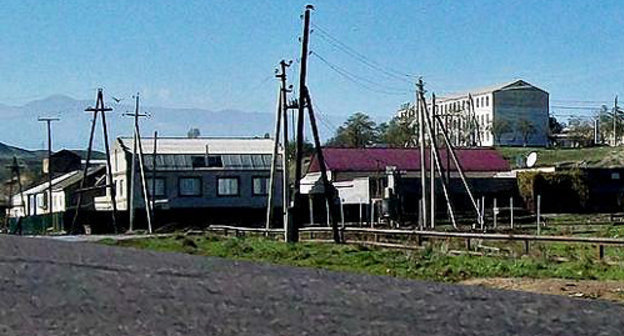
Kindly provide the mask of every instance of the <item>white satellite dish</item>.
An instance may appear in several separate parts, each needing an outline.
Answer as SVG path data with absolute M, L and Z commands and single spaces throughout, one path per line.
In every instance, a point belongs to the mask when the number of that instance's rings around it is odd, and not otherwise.
M 537 154 L 536 152 L 532 152 L 528 154 L 526 158 L 526 166 L 527 168 L 531 168 L 536 164 L 537 160 Z

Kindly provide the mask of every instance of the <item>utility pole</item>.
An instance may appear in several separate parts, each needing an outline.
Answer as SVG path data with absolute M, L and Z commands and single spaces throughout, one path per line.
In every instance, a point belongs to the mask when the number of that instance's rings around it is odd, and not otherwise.
M 416 96 L 417 114 L 418 112 L 419 136 L 420 164 L 421 194 L 421 202 L 420 225 L 421 229 L 427 228 L 427 215 L 426 198 L 427 194 L 426 187 L 426 178 L 425 155 L 425 132 L 424 119 L 425 121 L 424 113 L 425 109 L 421 106 L 425 103 L 421 99 L 421 95 L 424 95 L 424 84 L 421 78 L 419 79 L 416 85 L 417 89 Z M 430 161 L 430 165 L 434 164 Z
M 301 162 L 303 158 L 304 124 L 305 92 L 307 69 L 310 17 L 310 12 L 315 8 L 311 5 L 307 5 L 304 14 L 304 23 L 302 41 L 302 48 L 300 65 L 299 88 L 298 110 L 297 119 L 296 144 L 296 157 L 294 187 L 294 209 L 296 216 L 296 220 L 292 221 L 290 226 L 286 231 L 286 242 L 296 242 L 300 239 L 297 227 L 299 223 L 295 223 L 300 219 L 301 212 L 300 187 L 300 182 L 302 170 Z
M 430 165 L 430 171 L 429 180 L 430 184 L 429 188 L 430 204 L 430 228 L 433 229 L 435 228 L 435 167 L 433 163 L 434 161 L 434 150 L 437 151 L 437 146 L 434 145 L 436 144 L 437 128 L 435 122 L 435 106 L 436 100 L 435 94 L 432 94 L 431 116 L 431 120 L 433 120 L 432 131 L 433 133 L 429 143 L 430 151 L 430 155 L 429 159 Z
M 321 179 L 323 184 L 324 195 L 329 208 L 334 241 L 337 243 L 341 243 L 343 239 L 337 225 L 337 213 L 336 202 L 337 191 L 329 181 L 327 174 L 327 170 L 321 146 L 320 139 L 313 110 L 313 106 L 310 94 L 306 84 L 307 61 L 308 51 L 310 16 L 310 11 L 315 8 L 307 4 L 304 15 L 304 31 L 302 41 L 301 68 L 300 73 L 297 127 L 297 147 L 295 167 L 294 200 L 294 215 L 286 234 L 286 242 L 296 242 L 300 239 L 298 229 L 299 223 L 303 222 L 303 211 L 305 200 L 301 195 L 300 190 L 300 184 L 302 167 L 303 149 L 304 112 L 307 108 L 310 121 L 310 126 L 313 134 L 315 147 L 316 157 L 319 163 Z
M 613 113 L 613 146 L 617 146 L 617 133 L 616 126 L 618 115 L 617 116 L 618 110 L 618 96 L 616 95 L 615 97 Z
M 150 198 L 148 196 L 145 174 L 145 168 L 143 160 L 143 154 L 139 123 L 139 118 L 149 116 L 139 112 L 139 92 L 135 96 L 135 113 L 124 113 L 124 116 L 132 116 L 134 121 L 133 144 L 133 148 L 131 170 L 132 168 L 129 195 L 129 231 L 132 232 L 134 228 L 135 212 L 135 201 L 134 197 L 135 191 L 136 168 L 137 156 L 137 148 L 139 151 L 138 157 L 142 190 L 146 212 L 146 215 L 149 233 L 152 233 L 150 202 Z M 151 193 L 155 193 L 153 189 Z
M 289 91 L 286 87 L 286 69 L 292 62 L 280 61 L 280 69 L 276 76 L 280 81 L 280 85 L 276 115 L 276 120 L 274 138 L 274 146 L 272 158 L 267 204 L 266 223 L 267 236 L 273 217 L 273 204 L 275 189 L 275 178 L 279 153 L 280 132 L 282 127 L 282 118 L 283 116 L 284 139 L 283 144 L 282 163 L 283 174 L 287 174 L 287 167 L 285 158 L 286 154 L 286 147 L 288 139 L 287 128 L 288 128 L 287 111 L 287 94 Z M 288 204 L 286 200 L 288 190 L 287 186 L 288 182 L 286 178 L 283 179 L 283 211 L 286 215 L 288 211 Z M 284 229 L 288 231 L 288 217 L 284 214 Z
M 40 122 L 45 122 L 47 125 L 47 134 L 48 146 L 47 151 L 48 167 L 48 207 L 50 222 L 50 227 L 55 229 L 53 209 L 52 186 L 53 173 L 51 156 L 52 154 L 52 140 L 51 123 L 55 121 L 59 121 L 59 118 L 47 117 L 39 117 L 38 120 Z
M 85 111 L 93 114 L 86 160 L 85 166 L 83 169 L 83 174 L 79 190 L 77 190 L 78 196 L 75 212 L 70 232 L 73 234 L 80 232 L 77 227 L 80 209 L 82 206 L 82 193 L 84 192 L 86 181 L 88 177 L 88 173 L 92 152 L 94 134 L 98 115 L 102 115 L 102 123 L 104 142 L 105 147 L 107 175 L 108 182 L 105 188 L 108 188 L 110 193 L 112 206 L 112 224 L 114 233 L 117 233 L 117 226 L 116 219 L 117 215 L 116 192 L 113 179 L 107 128 L 105 113 L 113 110 L 109 107 L 104 106 L 103 89 L 98 89 L 95 107 L 88 107 Z

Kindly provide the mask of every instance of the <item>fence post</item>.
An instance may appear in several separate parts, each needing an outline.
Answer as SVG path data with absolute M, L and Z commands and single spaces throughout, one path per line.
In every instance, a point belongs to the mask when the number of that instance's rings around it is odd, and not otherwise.
M 362 218 L 362 203 L 361 199 L 358 199 L 359 207 L 359 225 L 361 226 L 363 225 Z
M 314 211 L 312 195 L 310 192 L 308 199 L 309 199 L 309 209 L 310 215 L 309 213 L 310 222 L 310 226 L 314 226 Z
M 513 197 L 514 196 L 510 197 L 510 203 L 509 201 L 510 207 L 510 224 L 512 231 L 514 228 L 514 212 L 513 201 Z
M 344 201 L 341 197 L 340 200 L 340 205 L 342 228 L 345 228 L 344 208 L 343 201 Z
M 529 240 L 524 240 L 524 250 L 526 255 L 529 255 L 529 251 L 530 245 Z
M 330 218 L 329 203 L 327 199 L 327 197 L 325 201 L 326 209 L 326 223 L 327 227 L 329 227 L 331 226 L 330 222 Z
M 541 233 L 540 221 L 541 211 L 541 195 L 537 195 L 536 215 L 537 234 L 538 235 L 542 234 Z
M 599 260 L 602 260 L 604 257 L 604 245 L 600 244 L 602 245 L 598 245 L 598 256 Z
M 497 200 L 495 197 L 493 200 L 493 226 L 495 230 L 497 227 L 497 215 L 498 213 Z
M 480 211 L 481 215 L 481 230 L 484 231 L 485 229 L 485 196 L 482 196 L 481 199 L 481 207 Z

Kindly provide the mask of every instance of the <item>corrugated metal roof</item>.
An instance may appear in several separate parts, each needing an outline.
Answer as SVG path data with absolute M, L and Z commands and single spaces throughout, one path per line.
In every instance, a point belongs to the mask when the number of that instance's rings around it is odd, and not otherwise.
M 208 151 L 209 154 L 272 154 L 274 144 L 273 139 L 259 138 L 247 138 L 207 137 L 193 138 L 171 137 L 157 138 L 157 154 L 204 154 Z M 144 154 L 149 154 L 153 153 L 154 139 L 147 137 L 142 137 L 141 141 Z M 124 148 L 124 150 L 131 152 L 133 147 L 133 137 L 119 137 L 118 141 Z
M 270 170 L 272 154 L 224 154 L 220 155 L 190 154 L 157 154 L 156 159 L 157 170 L 187 170 L 211 168 L 247 170 Z M 152 154 L 148 154 L 144 156 L 146 170 L 151 170 L 153 166 Z M 278 169 L 281 169 L 281 160 L 278 160 Z
M 81 170 L 77 170 L 62 175 L 57 177 L 52 180 L 52 186 L 54 191 L 62 190 L 66 187 L 71 185 L 81 180 L 83 175 Z M 47 190 L 50 184 L 47 181 L 28 189 L 22 192 L 26 195 L 37 194 Z M 89 168 L 87 175 L 91 175 L 100 171 L 104 170 L 105 166 L 98 166 Z
M 420 171 L 420 153 L 418 148 L 324 148 L 323 152 L 328 170 L 336 172 L 341 171 L 365 172 L 384 171 L 386 166 L 396 166 L 399 171 Z M 508 162 L 494 149 L 454 149 L 462 167 L 465 172 L 478 172 L 509 171 L 510 167 Z M 443 169 L 447 170 L 447 153 L 446 149 L 440 149 L 440 157 Z M 319 171 L 318 159 L 314 155 L 308 171 L 313 172 Z M 429 170 L 429 150 L 427 147 L 425 158 L 425 166 Z M 452 159 L 451 159 L 450 171 L 457 171 Z

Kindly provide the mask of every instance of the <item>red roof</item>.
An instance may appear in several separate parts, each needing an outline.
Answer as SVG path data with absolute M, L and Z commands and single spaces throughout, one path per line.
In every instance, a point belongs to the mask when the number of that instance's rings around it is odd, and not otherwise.
M 351 171 L 355 172 L 384 171 L 386 166 L 396 166 L 399 171 L 420 171 L 420 153 L 418 148 L 323 148 L 323 152 L 328 170 L 333 171 Z M 465 172 L 477 172 L 510 171 L 510 164 L 494 149 L 454 149 L 462 167 Z M 447 149 L 439 149 L 443 169 L 447 170 Z M 308 170 L 308 172 L 318 172 L 320 168 L 315 154 Z M 425 152 L 425 166 L 429 170 L 429 148 Z M 455 172 L 456 168 L 451 157 L 450 164 L 451 170 Z

